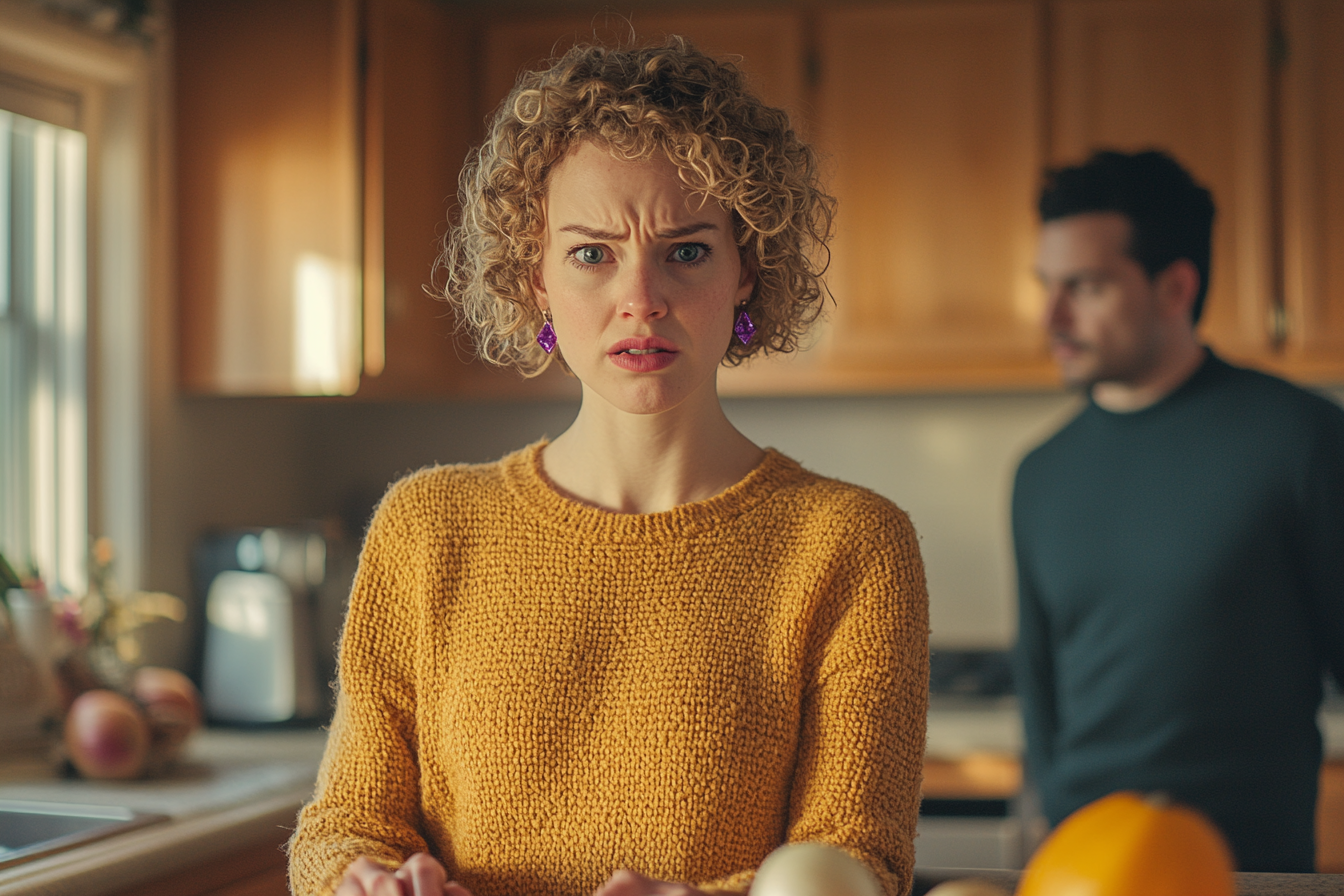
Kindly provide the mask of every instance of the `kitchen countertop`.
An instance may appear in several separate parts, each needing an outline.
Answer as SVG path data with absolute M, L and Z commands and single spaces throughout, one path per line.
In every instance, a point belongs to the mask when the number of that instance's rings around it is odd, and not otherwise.
M 209 728 L 194 735 L 183 758 L 170 775 L 150 781 L 112 782 L 61 778 L 40 762 L 0 761 L 0 798 L 124 806 L 138 811 L 168 815 L 169 820 L 15 866 L 0 870 L 0 896 L 104 896 L 262 842 L 280 840 L 276 835 L 292 827 L 298 809 L 311 793 L 326 734 L 317 730 L 248 731 Z M 1016 706 L 1010 698 L 972 705 L 962 701 L 937 701 L 930 713 L 930 750 L 1019 752 L 1021 735 Z M 1238 896 L 1344 896 L 1344 875 L 1238 874 Z M 1018 872 L 922 868 L 917 871 L 916 896 L 942 880 L 975 874 L 1014 887 Z M 1344 755 L 1344 711 L 1331 711 L 1325 721 L 1328 756 Z
M 933 696 L 930 702 L 927 733 L 926 755 L 942 758 L 957 758 L 974 753 L 998 753 L 1020 756 L 1024 747 L 1020 713 L 1015 697 L 982 698 L 947 696 Z M 1334 697 L 1326 701 L 1318 716 L 1323 738 L 1324 758 L 1331 760 L 1344 760 L 1344 698 Z
M 95 896 L 115 892 L 265 841 L 278 841 L 282 830 L 292 828 L 297 810 L 311 794 L 327 733 L 310 729 L 250 731 L 208 728 L 193 735 L 181 760 L 170 773 L 158 779 L 122 782 L 60 778 L 45 764 L 33 760 L 0 762 L 0 799 L 33 800 L 116 806 L 169 816 L 168 820 L 0 870 L 0 896 Z

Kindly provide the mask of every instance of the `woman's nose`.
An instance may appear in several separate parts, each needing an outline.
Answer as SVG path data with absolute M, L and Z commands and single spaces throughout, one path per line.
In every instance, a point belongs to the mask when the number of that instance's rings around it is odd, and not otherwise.
M 660 318 L 666 314 L 665 284 L 656 265 L 645 262 L 637 262 L 626 266 L 625 275 L 622 279 L 619 311 L 624 315 L 642 320 Z

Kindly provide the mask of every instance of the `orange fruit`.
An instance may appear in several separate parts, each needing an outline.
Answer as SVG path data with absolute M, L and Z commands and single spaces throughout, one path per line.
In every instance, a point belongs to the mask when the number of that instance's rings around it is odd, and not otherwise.
M 1016 896 L 1235 896 L 1232 854 L 1219 830 L 1197 810 L 1174 804 L 1163 795 L 1146 796 L 1129 790 L 1110 794 L 1075 811 L 1056 828 L 1030 860 L 1019 881 Z

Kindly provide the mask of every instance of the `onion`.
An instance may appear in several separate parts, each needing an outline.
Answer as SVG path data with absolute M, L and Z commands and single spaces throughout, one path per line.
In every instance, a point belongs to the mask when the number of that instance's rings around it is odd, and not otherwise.
M 151 744 L 149 765 L 151 771 L 157 771 L 175 760 L 188 737 L 202 722 L 202 705 L 199 693 L 190 679 L 176 670 L 162 667 L 142 667 L 135 672 L 132 685 L 134 697 L 143 707 L 150 726 Z
M 111 779 L 127 779 L 139 776 L 144 770 L 150 744 L 150 730 L 146 717 L 132 701 L 110 690 L 94 689 L 79 695 L 72 703 L 66 717 L 64 729 L 64 743 L 70 759 L 80 774 L 88 778 Z
M 882 887 L 868 867 L 845 851 L 822 842 L 797 842 L 780 847 L 767 856 L 756 873 L 749 896 L 883 896 Z

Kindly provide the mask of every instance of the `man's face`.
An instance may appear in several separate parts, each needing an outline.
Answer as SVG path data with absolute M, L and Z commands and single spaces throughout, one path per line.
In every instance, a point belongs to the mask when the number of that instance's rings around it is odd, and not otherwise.
M 1051 352 L 1066 383 L 1087 389 L 1100 382 L 1139 386 L 1158 368 L 1162 345 L 1161 312 L 1155 285 L 1142 267 L 1126 254 L 1130 237 L 1129 219 L 1117 212 L 1083 213 L 1047 222 L 1042 226 L 1036 265 L 1037 276 L 1046 292 L 1044 323 L 1049 336 Z

